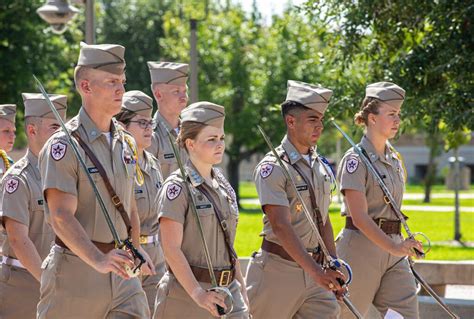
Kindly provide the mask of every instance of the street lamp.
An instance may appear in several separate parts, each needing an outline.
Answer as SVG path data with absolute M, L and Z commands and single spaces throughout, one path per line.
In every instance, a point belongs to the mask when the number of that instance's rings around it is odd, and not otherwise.
M 67 24 L 80 10 L 69 4 L 67 0 L 46 0 L 46 4 L 39 8 L 37 12 L 42 19 L 49 23 L 54 33 L 59 34 L 63 33 L 67 28 Z M 85 29 L 85 42 L 89 44 L 95 44 L 94 9 L 94 0 L 74 0 L 75 3 L 79 3 L 85 5 L 86 24 Z

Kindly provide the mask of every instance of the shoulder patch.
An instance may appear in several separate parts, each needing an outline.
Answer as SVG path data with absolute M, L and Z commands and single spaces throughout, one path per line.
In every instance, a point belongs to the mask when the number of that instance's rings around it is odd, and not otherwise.
M 19 180 L 15 178 L 9 178 L 5 183 L 5 191 L 10 194 L 14 193 L 18 188 L 19 184 Z
M 349 157 L 349 158 L 346 163 L 346 168 L 347 172 L 351 174 L 355 172 L 357 169 L 359 164 L 359 160 L 357 158 L 353 157 Z
M 261 177 L 265 179 L 266 178 L 271 175 L 271 174 L 273 170 L 273 165 L 268 163 L 264 164 L 260 167 L 260 173 Z
M 168 185 L 166 192 L 167 197 L 169 200 L 173 200 L 179 196 L 181 192 L 182 188 L 182 187 L 174 183 Z
M 62 159 L 66 153 L 67 148 L 67 144 L 64 143 L 60 141 L 57 142 L 52 144 L 51 147 L 51 156 L 54 160 L 58 161 Z

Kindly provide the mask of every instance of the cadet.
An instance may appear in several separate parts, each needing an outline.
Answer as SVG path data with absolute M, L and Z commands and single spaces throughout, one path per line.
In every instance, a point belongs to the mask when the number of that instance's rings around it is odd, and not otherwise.
M 148 62 L 152 83 L 151 88 L 158 107 L 154 116 L 155 126 L 151 146 L 147 149 L 160 161 L 163 177 L 165 179 L 174 171 L 178 168 L 177 162 L 174 156 L 167 134 L 167 130 L 171 132 L 176 139 L 179 129 L 179 116 L 182 110 L 186 107 L 188 100 L 186 81 L 188 76 L 188 64 L 165 62 Z M 180 150 L 181 159 L 186 160 L 186 151 Z
M 4 104 L 0 106 L 0 167 L 0 179 L 8 169 L 13 163 L 12 159 L 8 157 L 7 153 L 11 151 L 13 147 L 16 135 L 15 121 L 16 109 L 16 105 L 12 104 Z
M 339 255 L 353 267 L 354 279 L 351 285 L 351 299 L 362 314 L 366 315 L 372 302 L 383 316 L 389 308 L 399 313 L 405 318 L 418 318 L 418 310 L 416 284 L 406 259 L 400 257 L 414 256 L 412 249 L 416 248 L 422 251 L 421 243 L 411 239 L 403 240 L 401 233 L 401 223 L 384 199 L 384 195 L 376 180 L 354 150 L 350 148 L 345 154 L 338 169 L 337 177 L 340 182 L 340 189 L 344 196 L 344 202 L 341 208 L 342 215 L 346 217 L 346 225 L 337 238 L 337 250 Z M 404 170 L 400 156 L 387 141 L 395 136 L 400 126 L 400 110 L 405 97 L 405 91 L 395 84 L 386 81 L 367 85 L 366 95 L 359 112 L 355 115 L 355 123 L 365 127 L 365 133 L 359 145 L 368 153 L 369 159 L 382 176 L 396 201 L 396 205 L 401 205 L 405 182 Z M 352 318 L 350 313 L 343 311 L 343 318 Z
M 112 44 L 92 45 L 82 43 L 75 75 L 75 83 L 84 104 L 77 115 L 67 123 L 68 132 L 60 131 L 50 138 L 40 154 L 39 162 L 45 199 L 48 205 L 47 212 L 56 235 L 55 244 L 42 266 L 41 293 L 38 309 L 38 318 L 131 318 L 148 318 L 150 314 L 145 294 L 138 277 L 130 278 L 124 266 L 134 267 L 133 258 L 126 250 L 116 249 L 112 234 L 107 224 L 88 179 L 66 138 L 67 133 L 72 134 L 81 156 L 85 160 L 88 170 L 97 186 L 120 240 L 126 240 L 131 226 L 133 243 L 139 242 L 139 220 L 133 193 L 136 164 L 134 139 L 126 133 L 112 117 L 120 111 L 124 92 L 125 73 L 124 47 Z M 96 159 L 105 172 L 109 185 L 118 194 L 112 199 L 106 188 L 106 180 L 91 159 Z M 131 224 L 126 226 L 124 215 L 129 217 Z M 124 208 L 123 215 L 119 212 L 120 202 Z M 149 257 L 137 246 L 148 261 Z M 142 271 L 147 271 L 147 267 L 142 267 Z M 86 156 L 86 146 L 89 150 Z
M 219 170 L 212 166 L 221 163 L 225 148 L 224 139 L 224 107 L 207 102 L 199 102 L 191 105 L 181 113 L 182 125 L 177 141 L 189 154 L 189 159 L 184 166 L 189 180 L 183 181 L 180 171 L 176 171 L 167 178 L 160 193 L 159 204 L 160 231 L 164 253 L 169 267 L 159 286 L 155 307 L 154 318 L 210 318 L 217 315 L 216 304 L 225 307 L 223 295 L 209 291 L 211 280 L 195 215 L 190 207 L 192 203 L 184 183 L 189 182 L 191 188 L 214 270 L 218 285 L 228 287 L 233 297 L 233 309 L 226 318 L 248 318 L 248 304 L 244 282 L 239 263 L 233 247 L 238 219 L 238 208 L 234 190 Z
M 250 303 L 250 313 L 255 318 L 337 318 L 340 309 L 334 293 L 343 293 L 336 278 L 344 279 L 344 275 L 338 271 L 321 268 L 323 257 L 314 233 L 303 211 L 303 205 L 298 200 L 293 187 L 287 179 L 272 153 L 268 153 L 255 169 L 255 178 L 257 190 L 264 214 L 263 243 L 260 251 L 254 254 L 249 266 L 246 278 Z M 331 179 L 332 173 L 325 160 L 315 150 L 323 129 L 323 117 L 332 94 L 331 90 L 305 83 L 289 80 L 286 100 L 282 105 L 282 113 L 287 129 L 287 134 L 276 150 L 286 164 L 286 168 L 292 176 L 305 203 L 317 222 L 319 231 L 330 254 L 336 258 L 336 251 L 331 223 L 328 217 L 328 208 L 331 198 Z
M 164 258 L 160 243 L 158 237 L 159 228 L 156 198 L 163 181 L 158 160 L 150 153 L 144 150 L 151 144 L 152 129 L 153 123 L 151 117 L 153 106 L 153 99 L 141 91 L 129 91 L 124 94 L 122 104 L 122 110 L 115 118 L 124 125 L 126 130 L 134 137 L 137 146 L 138 160 L 139 165 L 144 178 L 142 185 L 136 183 L 134 192 L 140 219 L 140 226 L 141 232 L 140 243 L 150 257 L 155 267 L 155 274 L 142 277 L 142 286 L 147 296 L 150 311 L 153 312 L 156 293 L 156 287 L 166 270 Z
M 46 140 L 59 128 L 58 122 L 41 94 L 22 93 L 25 109 L 25 131 L 28 142 L 28 149 L 26 155 L 11 167 L 5 176 L 0 199 L 2 206 L 0 213 L 0 221 L 5 228 L 7 235 L 2 248 L 3 254 L 1 263 L 0 298 L 2 302 L 0 308 L 0 317 L 4 319 L 35 318 L 40 289 L 41 263 L 48 253 L 55 235 L 44 217 L 44 203 L 41 188 L 41 181 L 37 157 Z M 63 95 L 50 95 L 51 100 L 63 119 L 65 119 L 67 97 Z

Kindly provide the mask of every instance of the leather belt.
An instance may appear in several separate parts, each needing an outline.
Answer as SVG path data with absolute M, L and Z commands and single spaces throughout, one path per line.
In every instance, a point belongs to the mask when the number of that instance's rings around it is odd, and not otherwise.
M 139 239 L 140 244 L 142 245 L 149 244 L 153 243 L 158 242 L 158 234 L 154 234 L 156 235 L 141 235 Z
M 3 264 L 16 267 L 19 268 L 26 269 L 19 260 L 11 257 L 3 256 L 2 256 L 1 260 L 1 264 Z
M 105 254 L 116 248 L 115 245 L 115 243 L 104 243 L 93 241 L 92 242 L 101 252 Z M 63 248 L 69 249 L 65 244 L 60 238 L 56 236 L 55 239 L 55 244 Z
M 385 233 L 389 235 L 392 234 L 401 234 L 401 222 L 397 220 L 389 220 L 381 218 L 377 219 L 373 219 L 374 223 Z M 345 228 L 353 230 L 357 230 L 359 229 L 355 226 L 351 217 L 346 217 L 346 219 Z
M 214 270 L 214 274 L 216 279 L 219 286 L 224 287 L 228 287 L 235 277 L 235 268 L 231 267 L 233 268 Z M 199 267 L 190 265 L 191 270 L 193 273 L 197 281 L 200 282 L 211 283 L 211 280 L 208 268 Z M 168 267 L 170 272 L 173 273 L 172 269 Z
M 295 261 L 286 251 L 283 247 L 275 243 L 269 241 L 264 238 L 262 242 L 261 249 L 273 254 L 275 254 L 286 260 L 290 261 L 295 262 Z M 320 251 L 319 247 L 317 247 L 313 249 L 307 249 L 308 254 L 309 254 L 313 257 L 316 261 L 320 253 Z

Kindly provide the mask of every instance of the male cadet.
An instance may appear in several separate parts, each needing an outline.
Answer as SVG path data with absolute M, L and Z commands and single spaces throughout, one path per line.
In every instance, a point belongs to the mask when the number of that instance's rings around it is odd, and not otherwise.
M 321 267 L 322 256 L 319 252 L 317 239 L 303 211 L 303 205 L 298 199 L 291 183 L 285 176 L 275 157 L 269 152 L 255 169 L 255 182 L 264 214 L 263 242 L 260 251 L 254 254 L 249 266 L 246 280 L 250 305 L 250 311 L 254 318 L 337 318 L 340 310 L 334 293 L 343 291 L 336 278 L 345 279 L 342 273 Z M 288 89 L 286 101 L 282 105 L 282 113 L 288 132 L 276 150 L 296 184 L 298 190 L 317 225 L 329 253 L 335 257 L 336 253 L 332 228 L 328 215 L 328 207 L 330 203 L 332 172 L 323 159 L 316 151 L 316 144 L 321 135 L 323 128 L 322 120 L 332 94 L 331 90 L 298 81 L 288 81 Z
M 7 152 L 11 151 L 13 147 L 16 135 L 15 121 L 16 111 L 16 105 L 12 104 L 2 104 L 0 107 L 0 172 L 0 179 L 14 162 L 7 156 Z
M 188 76 L 188 64 L 165 62 L 147 62 L 149 68 L 152 83 L 151 88 L 158 107 L 154 116 L 155 128 L 152 137 L 152 144 L 147 150 L 155 156 L 160 162 L 164 180 L 174 171 L 179 168 L 173 153 L 172 147 L 169 141 L 167 130 L 170 131 L 174 139 L 178 136 L 180 122 L 179 117 L 182 110 L 186 107 L 188 100 L 186 81 Z M 177 148 L 180 149 L 181 161 L 186 162 L 187 155 L 184 149 Z
M 77 115 L 66 124 L 69 132 L 59 131 L 50 138 L 40 154 L 39 161 L 44 196 L 47 203 L 50 222 L 56 234 L 55 244 L 42 265 L 43 270 L 38 308 L 38 318 L 148 318 L 150 314 L 146 297 L 138 277 L 130 278 L 123 266 L 134 267 L 133 259 L 128 252 L 115 247 L 113 238 L 86 174 L 74 153 L 65 134 L 71 134 L 104 202 L 114 228 L 122 241 L 128 237 L 125 221 L 118 209 L 120 202 L 131 221 L 133 243 L 139 243 L 140 228 L 133 194 L 136 159 L 133 155 L 135 146 L 127 142 L 126 134 L 112 117 L 120 111 L 124 92 L 125 72 L 124 47 L 112 44 L 90 45 L 82 44 L 74 76 L 76 87 L 82 99 L 82 107 Z M 106 188 L 106 180 L 101 176 L 103 171 L 116 194 L 113 200 Z M 95 158 L 103 170 L 94 165 L 90 158 Z M 143 249 L 137 247 L 144 256 L 149 260 Z M 142 271 L 152 264 L 147 264 Z M 91 150 L 87 155 L 85 149 Z
M 38 167 L 38 154 L 49 137 L 59 128 L 59 124 L 45 100 L 42 94 L 22 93 L 25 109 L 25 131 L 28 142 L 28 149 L 25 156 L 13 165 L 4 178 L 4 186 L 1 190 L 0 199 L 3 204 L 0 213 L 0 220 L 2 225 L 6 230 L 7 235 L 2 248 L 0 291 L 0 318 L 35 318 L 37 305 L 40 295 L 41 262 L 47 256 L 54 237 L 53 231 L 45 219 L 44 212 L 44 204 L 41 186 L 41 179 Z M 66 105 L 67 97 L 63 95 L 50 95 L 51 100 L 63 119 L 66 117 Z

